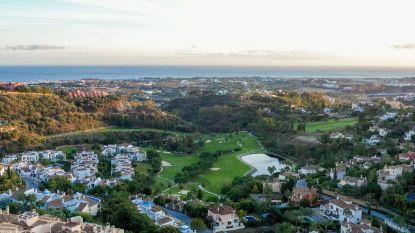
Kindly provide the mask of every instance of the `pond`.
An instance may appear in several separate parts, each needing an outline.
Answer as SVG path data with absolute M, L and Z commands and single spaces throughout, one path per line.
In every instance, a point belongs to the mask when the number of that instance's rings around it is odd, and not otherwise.
M 265 154 L 249 154 L 251 155 L 246 155 L 242 157 L 241 156 L 241 160 L 248 164 L 256 169 L 252 176 L 267 175 L 269 175 L 268 168 L 268 167 L 273 166 L 277 169 L 276 170 L 275 172 L 277 172 L 281 171 L 281 169 L 285 168 L 286 165 L 282 164 L 278 158 L 274 158 L 269 156 Z

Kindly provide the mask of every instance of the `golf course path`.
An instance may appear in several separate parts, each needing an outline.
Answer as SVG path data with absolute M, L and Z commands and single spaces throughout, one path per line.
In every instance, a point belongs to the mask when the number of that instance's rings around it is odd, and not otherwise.
M 215 196 L 219 198 L 220 200 L 222 197 L 222 196 L 218 194 L 212 192 L 206 189 L 200 184 L 198 184 L 198 188 L 205 192 Z

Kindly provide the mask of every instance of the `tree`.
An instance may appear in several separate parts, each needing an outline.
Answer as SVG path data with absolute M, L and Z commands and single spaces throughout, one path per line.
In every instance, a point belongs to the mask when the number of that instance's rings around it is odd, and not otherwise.
M 292 224 L 285 222 L 282 223 L 277 226 L 277 232 L 280 233 L 293 233 L 294 231 L 294 226 Z
M 160 228 L 155 232 L 157 233 L 181 233 L 181 231 L 176 227 L 169 225 L 165 226 L 164 226 Z
M 200 218 L 193 218 L 191 222 L 191 227 L 192 229 L 197 231 L 200 232 L 206 229 L 207 227 L 203 220 Z
M 273 176 L 275 174 L 276 168 L 275 166 L 269 166 L 267 169 L 270 174 L 270 176 Z

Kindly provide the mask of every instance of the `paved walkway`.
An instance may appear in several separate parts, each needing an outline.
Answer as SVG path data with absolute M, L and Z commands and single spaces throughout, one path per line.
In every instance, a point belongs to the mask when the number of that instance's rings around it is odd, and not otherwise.
M 215 196 L 220 199 L 222 198 L 222 196 L 218 194 L 212 192 L 206 189 L 200 184 L 198 184 L 198 188 L 205 192 Z

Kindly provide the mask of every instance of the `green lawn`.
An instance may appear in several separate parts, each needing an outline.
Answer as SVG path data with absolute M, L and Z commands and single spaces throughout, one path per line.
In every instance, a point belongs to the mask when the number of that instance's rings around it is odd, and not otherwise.
M 173 153 L 160 152 L 160 153 L 162 160 L 167 162 L 171 164 L 171 166 L 163 166 L 163 171 L 159 174 L 163 177 L 171 180 L 175 180 L 174 179 L 175 174 L 179 172 L 185 166 L 195 163 L 199 161 L 199 157 L 196 155 L 191 155 L 187 156 L 172 154 Z
M 332 130 L 337 129 L 345 128 L 346 126 L 350 126 L 355 124 L 359 121 L 358 120 L 357 118 L 352 117 L 350 118 L 346 118 L 338 120 L 332 119 L 331 119 L 327 121 L 309 122 L 306 123 L 306 127 L 305 128 L 306 132 L 313 133 L 318 131 L 322 131 L 323 132 Z
M 66 154 L 71 154 L 76 153 L 76 147 L 71 145 L 66 146 L 59 147 L 56 149 L 62 151 Z
M 203 149 L 205 151 L 215 151 L 219 149 L 233 149 L 240 146 L 236 143 L 239 141 L 242 146 L 241 151 L 228 153 L 220 157 L 213 167 L 219 169 L 215 171 L 211 170 L 204 174 L 197 177 L 195 181 L 202 184 L 208 190 L 219 194 L 221 189 L 226 183 L 230 183 L 235 177 L 242 176 L 247 172 L 250 171 L 250 167 L 239 160 L 238 160 L 237 156 L 241 154 L 253 151 L 261 151 L 262 149 L 256 138 L 250 135 L 246 132 L 239 132 L 241 133 L 236 133 L 229 137 L 222 134 L 218 135 L 212 139 L 210 143 L 207 143 Z
M 178 186 L 173 187 L 164 193 L 167 194 L 172 194 L 182 196 L 180 197 L 184 200 L 186 200 L 187 197 L 188 196 L 180 193 L 178 193 L 182 190 L 189 190 L 187 191 L 196 190 L 194 189 L 198 190 L 197 184 L 190 182 L 187 183 L 182 185 L 182 188 Z M 203 200 L 208 200 L 214 198 L 216 198 L 217 197 L 213 195 L 206 192 L 203 192 Z
M 129 128 L 115 127 L 109 126 L 111 127 L 105 127 L 94 130 L 92 131 L 97 131 L 106 132 L 111 131 L 109 132 L 116 131 L 125 131 L 129 132 L 134 131 L 145 131 L 160 132 L 164 132 L 179 135 L 184 135 L 189 134 L 191 133 L 175 131 L 167 130 L 156 129 L 148 128 Z

